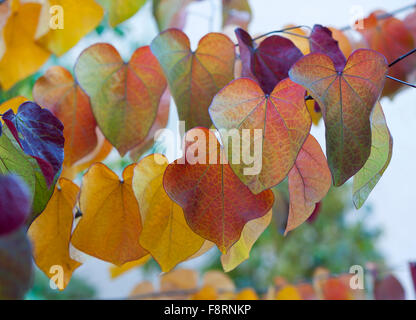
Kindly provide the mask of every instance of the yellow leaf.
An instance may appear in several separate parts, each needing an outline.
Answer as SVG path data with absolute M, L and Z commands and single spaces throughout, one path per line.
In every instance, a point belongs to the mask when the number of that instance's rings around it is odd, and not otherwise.
M 276 300 L 302 300 L 302 299 L 298 291 L 295 287 L 291 285 L 287 285 L 278 291 L 276 295 Z
M 217 291 L 230 292 L 234 292 L 235 290 L 235 286 L 233 282 L 229 276 L 224 273 L 220 271 L 213 270 L 205 273 L 203 279 L 203 285 L 206 286 L 211 286 L 217 290 Z
M 15 112 L 13 113 L 17 113 L 19 106 L 23 103 L 27 101 L 30 101 L 25 97 L 21 96 L 17 96 L 15 97 L 10 99 L 4 102 L 0 105 L 0 113 L 3 114 L 10 109 L 11 109 Z
M 259 300 L 259 298 L 257 294 L 254 290 L 250 288 L 246 288 L 239 292 L 235 299 L 236 300 Z
M 130 300 L 131 299 L 135 299 L 140 300 L 142 296 L 150 295 L 155 292 L 155 290 L 152 283 L 148 281 L 144 281 L 136 286 L 131 292 L 129 295 Z
M 209 285 L 205 286 L 200 290 L 198 292 L 191 296 L 191 300 L 216 300 L 218 299 L 218 295 L 216 289 L 213 287 Z
M 78 249 L 90 255 L 119 266 L 131 261 L 137 260 L 148 254 L 139 244 L 140 233 L 142 228 L 139 207 L 132 188 L 133 173 L 135 165 L 128 166 L 123 173 L 123 181 L 119 180 L 118 176 L 102 163 L 93 164 L 83 178 L 79 202 L 81 211 L 83 215 L 73 234 L 71 242 Z
M 114 27 L 128 19 L 134 15 L 146 2 L 146 0 L 99 0 L 98 2 L 102 4 L 108 11 L 109 17 L 109 22 L 112 27 Z
M 56 55 L 60 56 L 77 44 L 79 40 L 92 31 L 98 26 L 103 17 L 104 9 L 93 0 L 83 0 L 81 5 L 79 0 L 47 0 L 42 8 L 41 16 L 36 34 L 37 42 Z
M 305 101 L 307 108 L 310 114 L 312 119 L 312 123 L 317 126 L 319 124 L 321 117 L 322 119 L 322 114 L 321 112 L 316 110 L 315 105 L 316 104 L 315 100 L 311 99 Z
M 131 270 L 135 268 L 139 267 L 143 265 L 149 261 L 151 257 L 150 255 L 147 255 L 135 261 L 128 262 L 120 266 L 113 265 L 109 267 L 110 275 L 112 279 L 114 279 Z
M 149 251 L 154 258 L 160 265 L 163 272 L 167 272 L 173 269 L 177 264 L 186 260 L 201 248 L 205 240 L 193 232 L 186 222 L 182 208 L 171 200 L 165 191 L 163 185 L 163 176 L 169 161 L 161 154 L 153 154 L 148 156 L 139 162 L 134 170 L 133 187 L 134 192 L 139 204 L 142 220 L 143 227 L 140 238 L 140 243 L 142 247 Z
M 295 45 L 295 46 L 299 48 L 304 55 L 309 54 L 310 52 L 310 47 L 309 43 L 308 34 L 301 28 L 297 28 L 295 29 L 287 30 L 287 31 L 279 35 L 283 36 L 291 40 Z M 286 25 L 283 29 L 295 27 L 295 25 Z
M 221 261 L 224 271 L 228 272 L 234 269 L 244 261 L 248 259 L 251 249 L 255 242 L 270 224 L 272 216 L 272 209 L 266 215 L 257 219 L 249 221 L 244 227 L 242 234 L 238 242 L 237 242 L 231 247 L 227 253 L 221 256 Z
M 160 292 L 166 292 L 182 290 L 191 290 L 197 288 L 198 284 L 198 275 L 196 271 L 189 269 L 178 269 L 172 271 L 168 273 L 163 274 L 160 279 Z
M 82 264 L 70 258 L 69 247 L 74 217 L 73 211 L 76 204 L 77 198 L 79 191 L 79 187 L 67 179 L 60 178 L 58 183 L 52 196 L 47 206 L 43 212 L 31 225 L 28 232 L 29 237 L 32 243 L 34 260 L 37 265 L 48 277 L 52 278 L 61 267 L 63 272 L 63 283 L 59 283 L 59 276 L 55 280 L 58 288 L 62 290 L 68 285 L 73 271 Z
M 10 0 L 11 6 L 11 12 L 1 32 L 0 41 L 4 46 L 2 50 L 4 53 L 0 61 L 0 84 L 4 90 L 8 90 L 19 81 L 29 76 L 35 72 L 46 62 L 51 53 L 35 43 L 35 32 L 41 9 L 41 4 L 37 3 L 24 3 L 17 0 Z

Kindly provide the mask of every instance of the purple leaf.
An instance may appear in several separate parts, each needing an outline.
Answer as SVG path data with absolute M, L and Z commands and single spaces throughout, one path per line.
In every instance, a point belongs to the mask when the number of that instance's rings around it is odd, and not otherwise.
M 19 108 L 16 115 L 12 110 L 7 111 L 3 116 L 3 120 L 21 146 L 25 153 L 36 159 L 49 186 L 52 184 L 55 176 L 60 170 L 62 166 L 64 155 L 63 146 L 64 148 L 63 125 L 48 109 L 43 109 L 34 102 L 24 102 Z
M 288 72 L 294 63 L 300 59 L 303 55 L 301 51 L 295 46 L 291 40 L 277 35 L 271 36 L 262 41 L 258 47 L 255 47 L 255 43 L 249 34 L 245 30 L 238 28 L 235 32 L 239 43 L 241 60 L 242 60 L 243 75 L 251 78 L 254 76 L 259 83 L 264 92 L 267 94 L 271 93 L 277 84 L 282 80 L 288 77 Z
M 405 300 L 405 293 L 403 288 L 401 284 L 395 276 L 390 274 L 381 280 L 377 280 L 374 287 L 374 296 L 375 300 Z
M 20 177 L 13 175 L 4 176 L 0 175 L 0 236 L 11 233 L 24 224 L 31 211 L 31 195 L 28 188 Z
M 409 265 L 412 279 L 413 285 L 415 292 L 416 294 L 416 262 L 410 262 Z
M 327 55 L 333 60 L 335 67 L 336 71 L 342 72 L 346 63 L 346 58 L 340 49 L 338 43 L 332 36 L 332 32 L 327 28 L 321 25 L 315 24 L 309 38 L 310 44 L 310 53 L 322 53 Z

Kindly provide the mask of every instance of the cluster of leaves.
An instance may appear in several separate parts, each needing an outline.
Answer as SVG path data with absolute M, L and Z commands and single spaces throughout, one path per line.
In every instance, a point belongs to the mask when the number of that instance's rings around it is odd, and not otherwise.
M 249 256 L 250 249 L 270 223 L 274 198 L 271 188 L 287 179 L 290 202 L 286 233 L 305 222 L 328 192 L 332 182 L 338 187 L 354 176 L 354 203 L 358 208 L 362 205 L 388 165 L 392 151 L 392 140 L 379 100 L 382 95 L 393 94 L 384 86 L 387 73 L 404 63 L 387 61 L 406 53 L 406 46 L 414 47 L 414 40 L 405 22 L 399 21 L 410 35 L 403 46 L 402 37 L 391 36 L 397 31 L 397 19 L 374 14 L 366 20 L 362 32 L 369 48 L 356 48 L 341 31 L 317 25 L 307 34 L 295 26 L 282 29 L 284 36 L 272 35 L 257 43 L 243 28 L 236 29 L 237 47 L 224 33 L 210 33 L 203 37 L 194 51 L 186 34 L 178 28 L 183 21 L 183 12 L 172 8 L 184 8 L 190 1 L 167 1 L 154 1 L 153 10 L 161 32 L 151 44 L 137 49 L 126 63 L 115 48 L 107 43 L 94 44 L 83 51 L 74 66 L 74 74 L 62 67 L 51 67 L 33 86 L 33 102 L 21 102 L 26 98 L 18 97 L 4 103 L 3 128 L 0 143 L 0 171 L 5 174 L 13 173 L 22 177 L 29 188 L 29 210 L 17 201 L 18 211 L 6 207 L 0 212 L 12 237 L 1 240 L 14 241 L 15 231 L 26 221 L 36 264 L 50 277 L 50 266 L 59 265 L 64 269 L 64 287 L 69 283 L 72 272 L 81 265 L 70 251 L 70 247 L 118 266 L 129 264 L 138 265 L 150 255 L 159 263 L 163 271 L 170 271 L 179 263 L 200 255 L 216 244 L 221 253 L 224 270 L 232 270 Z M 102 19 L 103 9 L 92 0 L 85 1 L 80 12 L 71 0 L 50 0 L 44 5 L 21 0 L 9 0 L 0 5 L 3 17 L 0 68 L 0 84 L 6 89 L 33 72 L 46 60 L 50 53 L 63 54 Z M 115 146 L 121 156 L 127 153 L 136 161 L 151 146 L 155 133 L 167 124 L 171 96 L 175 101 L 180 119 L 186 122 L 183 157 L 169 164 L 163 155 L 150 155 L 124 168 L 121 178 L 101 162 Z M 235 150 L 222 129 L 237 130 L 244 138 L 243 130 L 262 130 L 262 152 L 254 154 L 263 165 L 259 174 L 245 175 L 248 165 L 227 162 Z M 145 1 L 100 1 L 108 9 L 110 25 L 118 24 L 138 10 Z M 250 15 L 246 1 L 224 1 L 224 24 L 235 23 L 246 26 Z M 54 30 L 44 27 L 42 14 L 59 1 L 65 12 L 66 28 Z M 317 122 L 322 112 L 326 131 L 326 158 L 318 142 L 310 133 L 312 118 Z M 88 168 L 80 187 L 71 181 L 74 175 Z M 38 25 L 37 30 L 16 29 L 15 25 Z M 413 61 L 406 69 L 406 77 L 416 70 Z M 220 131 L 219 138 L 209 128 L 213 125 Z M 21 211 L 17 222 L 10 216 Z M 79 212 L 78 219 L 74 224 L 74 212 Z M 313 108 L 308 107 L 306 101 L 313 101 Z M 254 141 L 250 141 L 250 150 L 255 149 Z M 13 181 L 3 186 L 13 188 Z
M 265 292 L 259 292 L 250 287 L 238 290 L 229 276 L 220 271 L 207 271 L 200 280 L 198 274 L 195 270 L 183 269 L 177 269 L 161 276 L 158 290 L 150 281 L 140 282 L 131 292 L 128 298 L 137 300 L 152 299 L 205 300 L 323 300 L 361 300 L 365 299 L 386 300 L 401 300 L 405 299 L 404 289 L 395 276 L 389 273 L 378 277 L 375 269 L 370 270 L 372 274 L 366 284 L 370 289 L 365 290 L 356 278 L 351 274 L 331 275 L 325 268 L 317 268 L 314 273 L 312 282 L 303 282 L 295 284 L 291 284 L 281 277 L 277 277 Z M 351 283 L 357 285 L 353 290 Z

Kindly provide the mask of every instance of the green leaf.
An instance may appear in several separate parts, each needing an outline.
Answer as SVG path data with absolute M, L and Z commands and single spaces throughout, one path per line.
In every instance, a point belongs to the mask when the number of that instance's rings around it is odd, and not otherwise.
M 369 158 L 362 169 L 354 176 L 353 185 L 353 201 L 356 208 L 359 209 L 364 203 L 373 189 L 380 179 L 390 162 L 392 156 L 393 140 L 387 125 L 385 117 L 380 103 L 378 102 L 374 108 L 371 117 L 372 144 Z

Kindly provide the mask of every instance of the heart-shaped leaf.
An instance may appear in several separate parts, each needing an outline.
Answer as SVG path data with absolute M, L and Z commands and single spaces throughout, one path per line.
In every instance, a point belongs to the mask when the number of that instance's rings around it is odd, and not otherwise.
M 255 81 L 246 78 L 242 78 L 233 81 L 216 95 L 209 110 L 210 114 L 215 126 L 219 131 L 226 150 L 228 150 L 228 158 L 231 167 L 243 183 L 249 187 L 251 191 L 257 194 L 278 184 L 285 178 L 292 167 L 303 143 L 309 134 L 311 123 L 311 117 L 305 105 L 305 89 L 288 79 L 281 81 L 270 95 L 266 95 Z M 233 129 L 237 129 L 242 141 L 242 148 L 234 151 L 236 147 L 241 147 L 228 141 Z M 251 150 L 253 150 L 252 163 L 247 164 Z M 254 134 L 254 138 L 249 137 Z
M 236 26 L 240 26 L 242 28 L 247 28 L 252 18 L 252 11 L 249 4 L 248 0 L 222 0 L 222 22 L 223 28 L 228 25 Z
M 194 0 L 153 0 L 152 7 L 153 15 L 156 21 L 159 31 L 165 30 L 169 28 L 174 28 L 183 29 L 185 25 L 187 13 L 186 10 L 187 6 Z
M 369 157 L 371 148 L 371 140 L 370 115 L 372 110 L 380 95 L 383 88 L 387 71 L 387 63 L 385 57 L 379 53 L 372 50 L 358 49 L 348 59 L 343 71 L 337 71 L 331 58 L 324 54 L 318 53 L 312 53 L 300 59 L 289 72 L 291 80 L 304 86 L 318 103 L 322 109 L 326 130 L 326 152 L 333 179 L 335 185 L 340 186 L 361 169 Z
M 64 130 L 63 132 L 65 140 L 64 153 L 64 165 L 70 167 L 93 151 L 97 145 L 96 122 L 91 109 L 89 98 L 74 80 L 70 72 L 64 68 L 59 66 L 55 66 L 48 69 L 44 75 L 36 81 L 33 90 L 33 95 L 35 102 L 51 111 L 64 125 Z
M 225 159 L 214 133 L 205 128 L 196 128 L 186 132 L 185 139 L 186 143 L 184 151 L 184 157 L 169 165 L 166 169 L 164 176 L 164 187 L 170 198 L 182 207 L 187 221 L 192 230 L 202 237 L 215 243 L 224 255 L 240 237 L 246 223 L 254 219 L 262 217 L 271 209 L 274 199 L 273 194 L 269 189 L 255 196 L 236 176 L 229 165 L 224 163 Z
M 52 184 L 55 177 L 62 167 L 64 156 L 64 146 L 63 125 L 48 109 L 43 109 L 35 103 L 31 102 L 25 102 L 19 108 L 16 115 L 11 109 L 3 115 L 3 119 L 17 141 L 18 141 L 25 153 L 33 157 L 38 163 L 49 187 Z
M 202 246 L 205 240 L 192 231 L 187 224 L 182 208 L 170 199 L 163 187 L 163 175 L 168 164 L 167 159 L 162 155 L 154 155 L 152 154 L 141 160 L 136 166 L 133 181 L 133 189 L 139 204 L 142 220 L 143 228 L 140 237 L 140 243 L 145 249 L 149 251 L 154 258 L 160 265 L 163 272 L 168 272 L 176 266 L 177 264 L 186 260 L 197 252 Z M 157 156 L 159 161 L 155 160 Z
M 255 43 L 249 34 L 244 30 L 239 28 L 235 31 L 238 41 L 240 50 L 240 54 L 242 62 L 242 76 L 246 76 L 258 81 L 261 87 L 266 94 L 270 94 L 278 83 L 282 80 L 288 77 L 288 72 L 293 64 L 303 56 L 302 52 L 295 46 L 291 40 L 277 35 L 271 36 L 262 41 L 258 47 L 255 47 Z
M 380 103 L 378 102 L 374 108 L 371 117 L 371 122 L 372 142 L 370 156 L 362 169 L 354 176 L 353 185 L 353 201 L 356 208 L 359 209 L 364 203 L 373 189 L 380 179 L 390 162 L 392 155 L 393 139 L 387 126 L 386 120 Z
M 105 165 L 99 163 L 92 165 L 84 176 L 82 182 L 79 202 L 81 211 L 83 215 L 72 236 L 71 242 L 79 250 L 93 256 L 120 266 L 127 262 L 138 260 L 148 254 L 139 244 L 139 239 L 142 227 L 139 207 L 132 188 L 132 182 L 135 164 L 125 168 L 122 181 L 119 180 L 118 176 Z
M 331 174 L 325 157 L 319 144 L 313 136 L 309 135 L 302 147 L 300 151 L 293 167 L 290 171 L 288 176 L 289 194 L 290 203 L 289 208 L 289 214 L 285 234 L 299 226 L 309 218 L 314 211 L 317 203 L 323 199 L 331 186 Z
M 145 139 L 155 120 L 161 96 L 166 88 L 166 81 L 158 62 L 151 52 L 148 46 L 137 49 L 133 54 L 129 63 L 124 63 L 120 55 L 114 47 L 109 44 L 100 43 L 90 46 L 80 56 L 75 66 L 76 77 L 81 86 L 90 97 L 92 109 L 98 125 L 105 136 L 117 149 L 122 155 L 141 143 Z
M 76 204 L 79 191 L 79 187 L 68 179 L 61 178 L 47 206 L 40 216 L 33 222 L 28 231 L 28 235 L 31 241 L 33 248 L 33 255 L 35 262 L 40 269 L 50 278 L 54 275 L 51 268 L 56 265 L 62 266 L 63 273 L 63 283 L 55 283 L 59 290 L 63 290 L 68 284 L 71 278 L 73 271 L 79 267 L 80 263 L 74 260 L 70 256 L 70 241 L 74 217 L 74 209 Z
M 146 2 L 146 0 L 98 0 L 98 2 L 102 4 L 108 11 L 109 18 L 109 22 L 112 27 L 114 27 L 128 19 L 137 13 Z
M 234 78 L 234 66 L 235 52 L 234 45 L 228 37 L 222 34 L 216 33 L 209 33 L 200 40 L 198 48 L 195 52 L 191 51 L 189 38 L 181 31 L 177 29 L 169 29 L 158 35 L 153 41 L 151 45 L 152 51 L 160 62 L 168 81 L 170 90 L 178 109 L 179 119 L 185 121 L 185 126 L 189 129 L 198 126 L 211 127 L 211 120 L 208 113 L 208 108 L 215 94 Z

